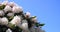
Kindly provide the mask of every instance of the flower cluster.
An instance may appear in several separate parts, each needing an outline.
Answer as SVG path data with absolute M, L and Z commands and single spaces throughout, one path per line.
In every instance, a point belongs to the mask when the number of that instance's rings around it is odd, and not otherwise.
M 45 24 L 42 24 L 38 23 L 36 16 L 30 16 L 30 12 L 23 13 L 23 11 L 22 7 L 17 5 L 17 4 L 13 2 L 3 1 L 5 2 L 0 3 L 0 26 L 5 26 L 9 28 L 11 28 L 7 30 L 7 31 L 11 29 L 12 30 L 16 32 L 17 31 L 23 30 L 24 31 L 29 32 L 29 29 L 34 26 L 35 27 L 43 26 Z

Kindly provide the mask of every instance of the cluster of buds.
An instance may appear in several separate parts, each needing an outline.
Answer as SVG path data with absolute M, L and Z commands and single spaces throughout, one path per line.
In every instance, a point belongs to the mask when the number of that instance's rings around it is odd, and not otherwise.
M 2 25 L 4 25 L 12 29 L 18 27 L 20 28 L 18 29 L 26 30 L 24 31 L 28 32 L 31 27 L 36 26 L 34 27 L 42 26 L 45 24 L 41 24 L 37 22 L 37 20 L 36 16 L 34 16 L 30 17 L 30 12 L 23 13 L 23 11 L 22 7 L 17 5 L 16 3 L 12 2 L 5 1 L 1 3 L 0 4 L 0 25 L 4 26 Z M 9 30 L 9 29 L 8 28 L 8 30 Z

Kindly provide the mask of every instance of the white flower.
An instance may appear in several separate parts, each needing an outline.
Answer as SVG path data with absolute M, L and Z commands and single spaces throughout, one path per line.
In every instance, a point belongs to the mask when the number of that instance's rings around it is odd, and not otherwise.
M 27 31 L 25 32 L 29 31 L 28 26 L 28 24 L 26 20 L 22 20 L 22 24 L 20 24 L 17 26 L 25 31 L 23 32 Z
M 29 32 L 28 25 L 28 24 L 27 20 L 22 20 L 21 29 L 23 29 L 23 32 Z
M 30 17 L 30 12 L 26 12 L 26 17 Z
M 7 25 L 8 23 L 8 19 L 6 17 L 2 17 L 4 18 L 1 18 L 2 23 L 0 24 L 4 25 Z
M 19 16 L 15 16 L 10 23 L 14 25 L 14 24 L 17 25 L 21 23 L 21 18 Z
M 24 30 L 28 28 L 28 23 L 22 23 L 22 25 L 21 25 Z
M 14 13 L 8 13 L 7 16 L 10 16 L 8 17 L 13 16 L 14 16 Z
M 6 32 L 13 32 L 11 31 L 13 30 L 10 29 L 6 30 Z
M 16 3 L 12 2 L 10 2 L 9 5 L 10 6 L 12 7 L 18 5 Z
M 4 16 L 4 14 L 3 10 L 0 10 L 0 16 Z
M 33 20 L 31 21 L 34 21 L 35 24 L 37 22 L 37 18 L 36 17 L 31 19 Z
M 19 27 L 24 30 L 28 29 L 28 24 L 26 20 L 22 20 L 22 23 Z
M 12 9 L 9 5 L 6 5 L 5 9 L 4 7 L 4 11 L 5 13 L 9 11 L 12 11 Z
M 2 1 L 2 5 L 8 5 L 8 1 L 4 1 L 3 3 Z
M 23 9 L 21 8 L 23 7 L 15 6 L 12 8 L 13 13 L 17 13 L 22 12 Z

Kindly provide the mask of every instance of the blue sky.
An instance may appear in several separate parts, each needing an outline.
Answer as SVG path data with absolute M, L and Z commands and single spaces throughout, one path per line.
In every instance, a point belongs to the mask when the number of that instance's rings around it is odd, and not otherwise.
M 39 22 L 44 23 L 45 23 L 45 26 L 41 29 L 43 29 L 47 32 L 60 32 L 60 23 L 59 25 L 60 21 L 60 0 L 10 0 L 8 1 L 13 1 L 19 5 L 23 7 L 24 11 L 25 12 L 29 11 L 30 12 L 32 16 L 36 15 L 38 19 Z M 0 1 L 4 1 L 2 0 L 0 0 Z

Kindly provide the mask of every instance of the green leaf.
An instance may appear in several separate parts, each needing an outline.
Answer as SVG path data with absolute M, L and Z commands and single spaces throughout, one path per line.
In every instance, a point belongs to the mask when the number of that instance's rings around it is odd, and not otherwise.
M 9 17 L 9 19 L 13 19 L 14 16 L 10 16 L 12 17 Z
M 32 16 L 31 18 L 36 18 L 36 16 Z
M 35 23 L 36 27 L 40 26 L 44 26 L 46 24 L 43 24 Z
M 19 32 L 22 32 L 22 29 L 20 27 Z
M 2 5 L 1 7 L 0 5 L 0 10 L 3 10 L 4 9 L 6 5 Z
M 36 27 L 40 26 L 39 25 L 39 23 L 35 23 Z
M 46 24 L 39 24 L 39 26 L 44 26 Z
M 13 24 L 9 23 L 8 26 L 13 29 L 13 28 L 17 27 Z

